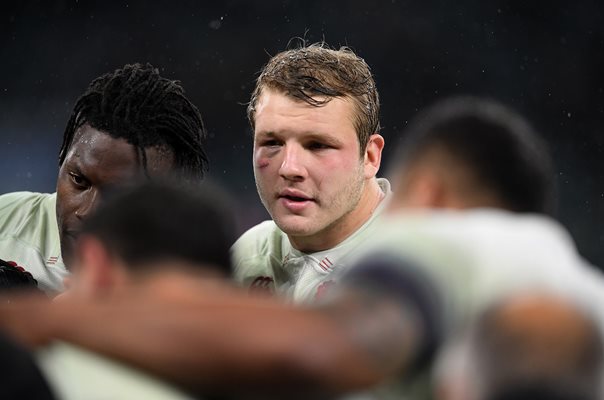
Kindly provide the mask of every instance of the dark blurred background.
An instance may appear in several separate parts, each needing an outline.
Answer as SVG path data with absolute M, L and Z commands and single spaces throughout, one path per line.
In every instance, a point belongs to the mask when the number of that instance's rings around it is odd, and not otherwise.
M 386 163 L 402 129 L 418 110 L 438 98 L 452 94 L 483 94 L 500 100 L 526 115 L 549 141 L 557 166 L 560 218 L 572 233 L 582 254 L 599 266 L 604 266 L 604 91 L 604 6 L 598 1 L 363 1 L 204 1 L 23 1 L 2 4 L 0 59 L 0 193 L 19 190 L 54 191 L 57 168 L 57 156 L 63 130 L 75 100 L 93 78 L 129 62 L 148 61 L 160 68 L 165 77 L 181 80 L 190 98 L 200 108 L 209 132 L 210 176 L 235 196 L 243 210 L 242 229 L 266 217 L 255 190 L 251 165 L 251 133 L 245 117 L 245 107 L 257 73 L 270 55 L 284 49 L 293 37 L 304 37 L 309 43 L 324 39 L 333 46 L 349 45 L 372 66 L 381 93 L 383 134 L 387 140 Z

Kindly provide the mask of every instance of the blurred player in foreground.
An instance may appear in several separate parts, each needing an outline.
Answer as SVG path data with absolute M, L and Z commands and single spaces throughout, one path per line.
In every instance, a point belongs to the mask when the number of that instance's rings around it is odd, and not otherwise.
M 235 237 L 229 202 L 225 197 L 207 184 L 200 188 L 172 185 L 161 180 L 144 182 L 107 193 L 104 203 L 84 224 L 75 252 L 70 289 L 56 298 L 55 302 L 75 305 L 86 300 L 103 301 L 108 298 L 119 298 L 125 292 L 132 293 L 139 288 L 144 293 L 152 292 L 154 296 L 173 295 L 170 287 L 164 286 L 164 291 L 149 286 L 145 282 L 159 272 L 164 277 L 176 276 L 185 285 L 200 281 L 211 287 L 213 281 L 222 281 L 230 275 L 229 248 Z M 5 338 L 0 337 L 0 350 L 5 354 L 14 353 L 19 360 L 18 369 L 22 374 L 15 380 L 16 371 L 6 377 L 7 386 L 12 390 L 10 398 L 42 398 L 73 399 L 106 398 L 180 399 L 189 398 L 186 394 L 129 367 L 66 343 L 52 343 L 37 350 L 32 357 Z M 144 302 L 138 304 L 139 312 L 145 313 L 150 311 Z M 160 324 L 162 309 L 156 309 L 157 317 Z M 79 325 L 72 321 L 67 324 L 74 328 Z M 154 328 L 148 326 L 149 334 Z

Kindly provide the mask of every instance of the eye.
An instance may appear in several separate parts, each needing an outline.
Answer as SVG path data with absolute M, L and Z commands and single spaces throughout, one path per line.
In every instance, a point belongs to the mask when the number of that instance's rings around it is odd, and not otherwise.
M 70 178 L 72 183 L 77 187 L 82 189 L 86 189 L 90 186 L 88 181 L 87 180 L 87 179 L 80 175 L 75 173 L 69 173 Z
M 268 139 L 260 142 L 260 146 L 267 147 L 275 147 L 280 145 L 280 142 L 275 139 Z
M 320 150 L 332 148 L 333 147 L 325 143 L 319 142 L 310 142 L 307 146 L 308 149 L 313 150 Z

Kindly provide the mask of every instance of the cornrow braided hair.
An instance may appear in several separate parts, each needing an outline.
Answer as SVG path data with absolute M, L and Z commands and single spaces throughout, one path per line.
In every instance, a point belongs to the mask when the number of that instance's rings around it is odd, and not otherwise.
M 208 161 L 204 146 L 206 133 L 199 109 L 184 95 L 184 90 L 179 81 L 171 80 L 161 77 L 158 70 L 148 63 L 144 64 L 137 63 L 128 65 L 94 79 L 81 97 L 77 100 L 65 130 L 59 157 L 59 167 L 63 164 L 76 132 L 82 125 L 87 124 L 117 139 L 123 139 L 137 148 L 144 171 L 147 173 L 147 161 L 146 148 L 153 147 L 169 150 L 174 156 L 176 171 L 186 179 L 201 180 L 207 168 Z

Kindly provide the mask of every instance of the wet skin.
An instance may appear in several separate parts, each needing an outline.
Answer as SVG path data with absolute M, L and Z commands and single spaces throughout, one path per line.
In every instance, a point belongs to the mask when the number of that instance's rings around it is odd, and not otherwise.
M 265 90 L 256 105 L 254 144 L 254 170 L 257 187 L 261 200 L 275 222 L 289 237 L 294 247 L 304 251 L 317 251 L 335 246 L 361 226 L 369 217 L 379 200 L 377 183 L 373 179 L 379 167 L 383 138 L 376 134 L 371 136 L 367 149 L 362 157 L 356 131 L 353 122 L 354 105 L 348 98 L 334 98 L 323 107 L 315 107 L 273 90 Z
M 109 187 L 123 185 L 146 177 L 136 148 L 124 139 L 116 139 L 105 133 L 85 124 L 75 133 L 73 141 L 65 159 L 59 171 L 56 190 L 57 194 L 56 210 L 61 244 L 61 250 L 64 261 L 68 267 L 73 255 L 74 246 L 83 221 L 98 205 L 101 199 L 103 190 Z M 146 148 L 148 176 L 156 176 L 173 169 L 173 156 L 168 150 L 156 148 Z

